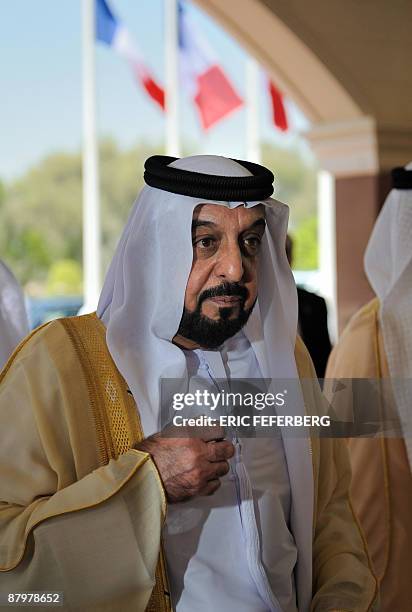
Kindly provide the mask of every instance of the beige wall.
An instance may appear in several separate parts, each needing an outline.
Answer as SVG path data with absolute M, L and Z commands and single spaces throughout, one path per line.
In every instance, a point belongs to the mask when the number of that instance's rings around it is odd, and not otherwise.
M 407 0 L 279 0 L 195 0 L 220 23 L 265 66 L 314 123 L 344 121 L 367 115 L 373 116 L 379 124 L 388 127 L 412 127 L 412 71 L 410 67 L 412 52 L 411 24 L 412 20 L 412 2 Z
M 376 176 L 359 176 L 337 179 L 335 186 L 336 210 L 336 256 L 337 278 L 337 298 L 339 306 L 339 331 L 341 332 L 354 312 L 373 297 L 373 292 L 365 275 L 363 261 L 368 239 L 378 213 L 390 188 L 390 176 L 386 172 Z
M 408 0 L 309 0 L 261 0 L 264 4 L 298 36 L 338 80 L 364 114 L 375 116 L 380 125 L 412 125 L 412 72 L 411 68 L 412 42 L 411 30 L 412 18 L 412 2 Z
M 244 46 L 267 70 L 286 94 L 293 98 L 310 120 L 314 122 L 341 120 L 341 118 L 352 119 L 362 115 L 362 111 L 333 75 L 311 50 L 287 24 L 259 0 L 195 0 L 203 8 Z

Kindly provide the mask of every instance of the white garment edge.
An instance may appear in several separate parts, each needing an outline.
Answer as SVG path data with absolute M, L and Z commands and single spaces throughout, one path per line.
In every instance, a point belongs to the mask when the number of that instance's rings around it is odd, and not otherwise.
M 16 347 L 20 342 L 29 332 L 29 327 L 23 292 L 17 280 L 5 263 L 0 260 L 0 372 L 3 367 Z
M 380 320 L 390 376 L 393 381 L 394 396 L 402 426 L 409 464 L 412 472 L 412 288 L 412 190 L 392 189 L 387 198 L 375 224 L 365 254 L 365 270 L 369 281 L 380 302 Z M 412 170 L 412 162 L 406 166 L 406 170 Z

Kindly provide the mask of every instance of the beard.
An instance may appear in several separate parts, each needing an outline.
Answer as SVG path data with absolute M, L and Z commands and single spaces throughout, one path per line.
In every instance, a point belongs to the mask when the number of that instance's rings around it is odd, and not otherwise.
M 248 295 L 247 289 L 243 286 L 237 283 L 228 283 L 228 282 L 210 289 L 207 289 L 200 294 L 195 311 L 188 311 L 185 307 L 177 334 L 194 342 L 204 348 L 211 349 L 216 349 L 222 345 L 225 341 L 236 334 L 247 322 L 256 302 L 249 309 L 245 309 L 244 305 Z M 230 295 L 239 297 L 239 313 L 237 317 L 229 318 L 233 312 L 233 307 L 223 307 L 219 308 L 219 319 L 215 320 L 209 318 L 201 313 L 202 303 L 209 298 Z

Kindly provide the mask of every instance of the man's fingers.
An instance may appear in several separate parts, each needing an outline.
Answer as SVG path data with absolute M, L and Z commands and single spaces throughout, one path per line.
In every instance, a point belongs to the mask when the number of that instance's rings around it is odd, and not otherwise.
M 210 462 L 215 462 L 224 461 L 230 459 L 234 454 L 234 447 L 232 443 L 225 440 L 214 442 L 214 441 L 207 443 L 207 457 Z
M 208 482 L 222 477 L 226 475 L 229 471 L 230 467 L 227 461 L 222 461 L 220 462 L 209 463 L 207 469 L 204 474 L 204 475 Z
M 216 477 L 220 478 L 228 473 L 230 468 L 229 463 L 226 461 L 223 461 L 219 462 L 213 463 L 213 467 Z
M 225 432 L 223 427 L 217 425 L 215 426 L 206 426 L 201 428 L 202 433 L 201 437 L 205 442 L 209 442 L 215 440 L 222 440 L 225 436 Z
M 202 491 L 200 491 L 199 495 L 204 496 L 208 496 L 213 494 L 221 485 L 221 483 L 219 479 L 215 479 L 209 481 Z

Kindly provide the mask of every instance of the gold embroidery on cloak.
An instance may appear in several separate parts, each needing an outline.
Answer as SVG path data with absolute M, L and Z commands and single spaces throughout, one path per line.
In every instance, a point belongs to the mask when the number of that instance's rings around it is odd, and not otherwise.
M 85 375 L 99 444 L 99 464 L 104 465 L 126 452 L 143 438 L 143 434 L 139 414 L 134 400 L 125 381 L 119 372 L 108 350 L 105 338 L 105 327 L 95 314 L 60 319 L 72 342 Z M 161 547 L 156 573 L 156 581 L 147 607 L 145 612 L 171 612 L 172 608 L 165 563 L 163 547 Z

